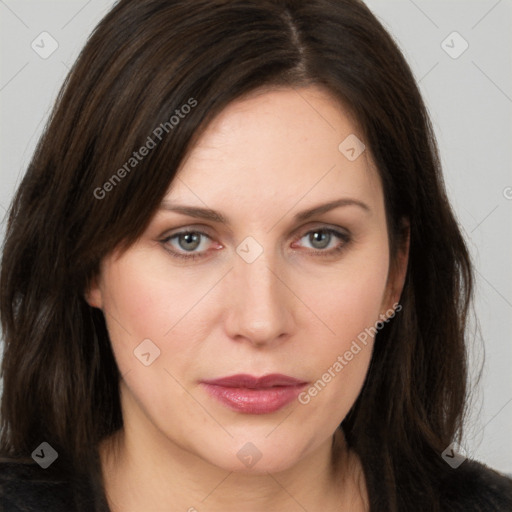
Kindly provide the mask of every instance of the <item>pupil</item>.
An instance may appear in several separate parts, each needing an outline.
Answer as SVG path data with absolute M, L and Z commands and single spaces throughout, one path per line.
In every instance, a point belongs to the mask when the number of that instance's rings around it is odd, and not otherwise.
M 180 238 L 180 245 L 183 249 L 188 250 L 192 250 L 198 247 L 200 241 L 199 240 L 199 235 L 195 233 L 189 233 L 182 235 Z
M 316 231 L 310 235 L 310 240 L 313 246 L 317 248 L 324 248 L 328 246 L 330 241 L 330 233 L 329 233 L 325 231 Z

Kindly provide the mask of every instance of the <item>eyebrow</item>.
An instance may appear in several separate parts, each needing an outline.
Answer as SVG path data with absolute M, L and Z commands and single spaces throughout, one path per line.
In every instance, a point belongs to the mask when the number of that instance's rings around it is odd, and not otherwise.
M 180 213 L 191 217 L 204 219 L 224 224 L 229 226 L 229 221 L 227 217 L 212 209 L 173 204 L 172 202 L 167 201 L 163 201 L 161 205 L 160 210 L 170 211 Z M 343 198 L 322 204 L 303 211 L 295 215 L 294 220 L 298 222 L 304 221 L 317 215 L 320 215 L 338 207 L 353 206 L 358 207 L 370 214 L 371 210 L 368 205 L 361 201 L 349 198 Z

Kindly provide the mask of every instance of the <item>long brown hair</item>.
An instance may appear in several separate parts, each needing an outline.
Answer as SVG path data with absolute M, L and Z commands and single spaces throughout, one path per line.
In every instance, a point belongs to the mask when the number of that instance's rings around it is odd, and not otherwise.
M 465 320 L 472 289 L 472 274 L 468 252 L 447 199 L 431 123 L 412 74 L 395 42 L 365 5 L 357 0 L 120 0 L 97 26 L 65 81 L 47 126 L 11 206 L 2 260 L 0 312 L 5 345 L 2 369 L 4 387 L 1 408 L 1 452 L 10 456 L 28 456 L 43 439 L 67 456 L 74 467 L 88 467 L 99 441 L 122 427 L 118 382 L 120 377 L 110 346 L 103 314 L 83 300 L 86 286 L 97 273 L 101 259 L 121 245 L 128 248 L 144 231 L 199 132 L 230 102 L 260 87 L 321 85 L 351 109 L 360 124 L 383 182 L 392 256 L 396 255 L 403 218 L 410 221 L 410 250 L 408 272 L 401 300 L 402 311 L 377 334 L 371 365 L 362 392 L 342 424 L 349 444 L 362 459 L 372 510 L 401 511 L 422 510 L 417 498 L 420 491 L 426 511 L 440 510 L 438 486 L 448 467 L 439 454 L 461 434 L 466 388 Z M 156 143 L 144 158 L 127 164 L 135 151 L 149 143 L 148 136 Z M 175 112 L 189 104 L 186 116 Z

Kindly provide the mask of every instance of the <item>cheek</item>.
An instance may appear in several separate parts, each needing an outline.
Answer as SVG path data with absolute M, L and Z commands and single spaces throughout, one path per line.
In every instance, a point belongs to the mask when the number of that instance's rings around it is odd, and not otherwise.
M 205 423 L 204 412 L 186 391 L 189 375 L 194 372 L 201 350 L 201 340 L 205 340 L 204 323 L 196 316 L 205 310 L 194 306 L 215 282 L 203 279 L 191 286 L 192 279 L 183 272 L 176 271 L 173 275 L 158 266 L 160 261 L 135 254 L 119 261 L 105 271 L 104 286 L 104 309 L 112 348 L 123 381 L 122 385 L 124 404 L 132 418 L 139 417 L 135 423 L 145 423 L 148 419 L 164 431 L 172 432 L 185 443 L 189 421 L 199 426 Z M 175 410 L 181 410 L 180 415 L 176 416 Z M 183 423 L 183 416 L 189 419 Z
M 374 325 L 380 314 L 384 313 L 383 304 L 385 295 L 389 264 L 389 259 L 387 251 L 387 245 L 383 239 L 382 243 L 373 245 L 364 251 L 352 253 L 331 272 L 320 275 L 313 275 L 307 279 L 301 279 L 300 293 L 314 309 L 317 316 L 321 318 L 329 329 L 325 329 L 326 336 L 331 340 L 338 340 L 334 345 L 342 345 L 357 335 L 366 328 Z
M 109 334 L 114 352 L 121 374 L 133 370 L 139 373 L 141 364 L 139 351 L 149 352 L 144 347 L 149 349 L 151 361 L 155 354 L 159 355 L 150 366 L 166 367 L 165 363 L 172 352 L 174 364 L 181 359 L 185 360 L 194 350 L 193 340 L 199 337 L 192 331 L 203 328 L 200 322 L 188 323 L 188 317 L 194 306 L 212 285 L 207 278 L 196 282 L 184 273 L 178 271 L 169 277 L 169 271 L 159 268 L 159 260 L 144 257 L 144 253 L 118 260 L 114 265 L 106 268 L 104 280 L 104 308 Z M 188 333 L 188 337 L 182 336 L 180 346 L 175 348 L 176 332 L 184 330 Z

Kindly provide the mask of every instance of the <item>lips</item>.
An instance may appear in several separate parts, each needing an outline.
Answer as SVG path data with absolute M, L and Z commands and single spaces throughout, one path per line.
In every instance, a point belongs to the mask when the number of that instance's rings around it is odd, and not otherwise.
M 211 380 L 205 380 L 201 382 L 210 396 L 216 399 L 224 405 L 231 409 L 241 413 L 252 414 L 266 414 L 274 412 L 288 405 L 296 398 L 307 382 L 288 376 L 280 374 L 273 374 L 257 377 L 246 374 L 240 374 Z
M 264 389 L 270 388 L 276 386 L 293 386 L 301 384 L 305 384 L 305 382 L 295 378 L 280 374 L 271 374 L 257 378 L 247 374 L 240 374 L 213 380 L 208 380 L 202 381 L 205 383 L 219 386 L 235 388 Z

